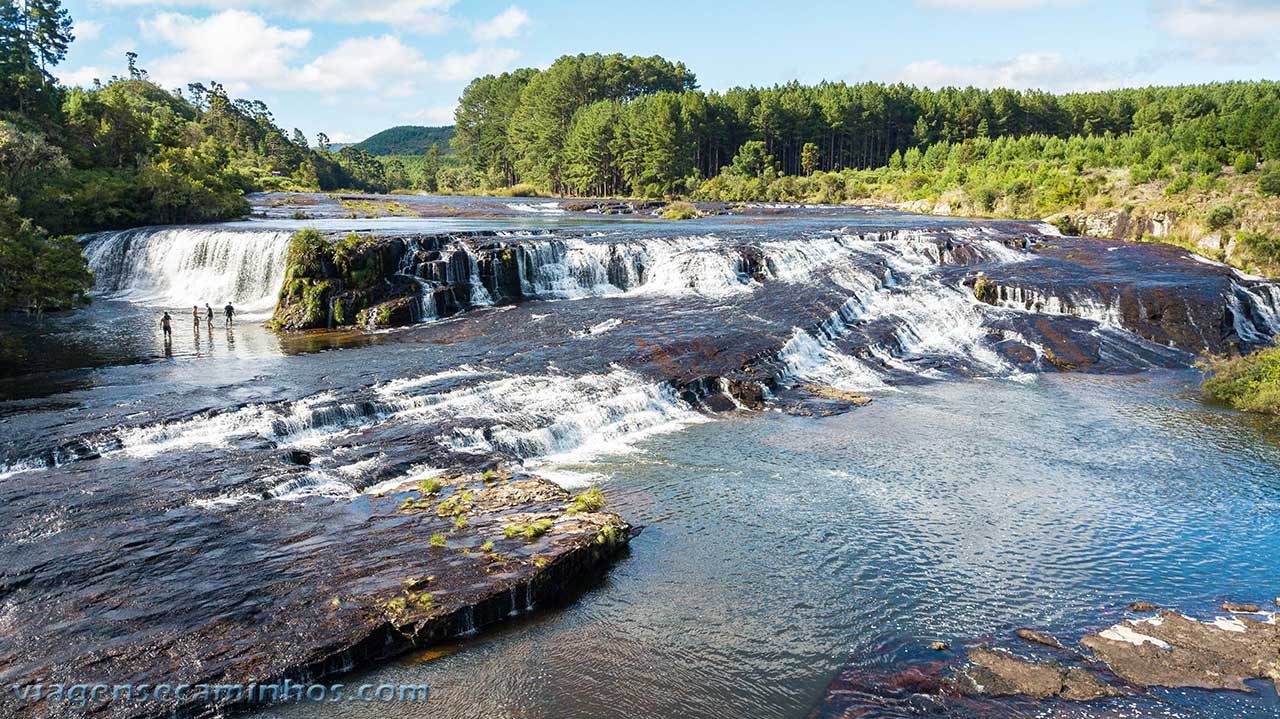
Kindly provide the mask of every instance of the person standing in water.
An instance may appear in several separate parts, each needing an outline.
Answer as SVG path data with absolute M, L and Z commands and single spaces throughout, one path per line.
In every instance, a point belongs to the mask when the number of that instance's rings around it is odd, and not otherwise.
M 234 313 L 234 308 L 232 304 L 228 302 L 224 309 L 226 326 L 230 326 L 232 324 Z
M 172 337 L 171 320 L 170 314 L 166 311 L 163 315 L 160 321 L 165 342 L 169 343 Z
M 192 311 L 193 323 L 198 326 L 200 319 L 200 315 L 198 306 L 193 306 L 193 313 Z
M 214 312 L 210 305 L 206 303 L 207 322 L 211 328 L 212 323 L 214 320 Z

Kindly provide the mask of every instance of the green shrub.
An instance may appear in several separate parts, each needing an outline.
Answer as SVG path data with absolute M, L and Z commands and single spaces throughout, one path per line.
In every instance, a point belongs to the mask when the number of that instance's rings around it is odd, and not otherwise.
M 1212 230 L 1219 230 L 1230 224 L 1234 219 L 1234 211 L 1232 207 L 1227 205 L 1216 205 L 1207 212 L 1205 220 L 1208 227 Z
M 1255 258 L 1268 262 L 1280 261 L 1280 237 L 1274 238 L 1264 234 L 1255 232 L 1242 232 L 1237 235 L 1237 240 L 1245 246 Z
M 1280 347 L 1270 347 L 1251 354 L 1235 358 L 1217 358 L 1209 360 L 1204 367 L 1210 373 L 1202 386 L 1206 394 L 1234 408 L 1245 411 L 1280 414 Z
M 523 524 L 518 523 L 507 525 L 504 529 L 504 536 L 509 539 L 523 535 L 526 539 L 531 540 L 543 535 L 550 529 L 553 524 L 553 520 L 544 518 Z
M 446 538 L 444 534 L 437 532 L 432 535 L 430 539 L 430 545 L 433 547 L 442 547 L 446 546 Z
M 1256 166 L 1256 158 L 1252 153 L 1246 152 L 1241 152 L 1234 161 L 1233 166 L 1237 173 L 1242 174 L 1246 174 L 1254 170 Z
M 674 202 L 663 207 L 659 214 L 663 219 L 670 220 L 684 220 L 693 219 L 699 216 L 699 212 L 695 206 L 687 202 Z
M 1258 187 L 1260 192 L 1265 195 L 1274 196 L 1280 196 L 1280 168 L 1271 168 L 1264 173 L 1258 180 Z

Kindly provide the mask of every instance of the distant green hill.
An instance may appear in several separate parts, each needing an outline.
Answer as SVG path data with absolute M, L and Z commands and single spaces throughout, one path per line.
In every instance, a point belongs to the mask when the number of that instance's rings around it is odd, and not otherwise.
M 374 155 L 416 155 L 424 153 L 429 150 L 432 144 L 438 144 L 442 154 L 447 154 L 450 148 L 449 143 L 455 132 L 454 126 L 431 127 L 419 126 L 396 126 L 380 132 L 353 146 Z

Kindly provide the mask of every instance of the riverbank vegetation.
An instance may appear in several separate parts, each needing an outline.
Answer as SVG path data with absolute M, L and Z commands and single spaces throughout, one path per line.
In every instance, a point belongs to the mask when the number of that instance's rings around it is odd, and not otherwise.
M 42 311 L 81 303 L 93 280 L 72 234 L 142 225 L 215 221 L 240 217 L 250 212 L 244 193 L 261 190 L 389 189 L 378 161 L 354 148 L 331 154 L 324 148 L 312 150 L 300 131 L 285 133 L 262 102 L 232 98 L 219 83 L 193 84 L 182 90 L 167 90 L 152 82 L 130 52 L 124 74 L 98 81 L 88 88 L 64 88 L 52 74 L 74 39 L 74 22 L 58 0 L 0 2 L 0 309 Z
M 1251 354 L 1232 358 L 1216 358 L 1207 361 L 1203 367 L 1210 373 L 1202 386 L 1207 395 L 1229 406 L 1239 410 L 1271 414 L 1280 414 L 1280 347 L 1269 347 Z
M 476 79 L 465 89 L 455 118 L 457 167 L 437 173 L 437 191 L 482 193 L 523 183 L 544 194 L 641 197 L 722 201 L 845 202 L 900 205 L 921 211 L 997 217 L 1053 218 L 1064 230 L 1173 241 L 1242 266 L 1273 272 L 1280 266 L 1280 83 L 1247 82 L 1055 95 L 1038 91 L 959 89 L 928 90 L 904 85 L 826 83 L 702 92 L 687 67 L 656 57 L 580 55 L 562 57 L 545 70 L 525 69 Z

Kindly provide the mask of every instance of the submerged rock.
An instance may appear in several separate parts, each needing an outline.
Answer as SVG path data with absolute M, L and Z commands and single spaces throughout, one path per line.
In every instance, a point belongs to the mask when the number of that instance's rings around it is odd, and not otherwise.
M 962 688 L 971 693 L 989 696 L 1007 696 L 1022 695 L 1038 699 L 1058 698 L 1076 701 L 1084 701 L 1107 697 L 1122 696 L 1123 692 L 1108 684 L 1086 669 L 1066 666 L 1051 662 L 1036 662 L 1004 651 L 978 647 L 970 650 L 968 654 L 969 665 L 958 672 Z
M 1159 605 L 1143 601 L 1137 601 L 1130 603 L 1129 607 L 1132 611 L 1139 612 L 1152 612 L 1157 611 L 1160 609 Z
M 1117 675 L 1136 685 L 1250 691 L 1244 682 L 1249 679 L 1267 679 L 1280 682 L 1280 627 L 1272 614 L 1265 621 L 1245 615 L 1205 623 L 1173 611 L 1165 610 L 1155 618 L 1125 621 L 1099 633 L 1086 636 L 1081 643 L 1089 649 Z
M 829 386 L 813 384 L 805 384 L 804 389 L 819 398 L 849 403 L 854 406 L 864 406 L 873 402 L 872 398 L 862 393 L 844 390 Z
M 1065 647 L 1054 637 L 1045 633 L 1035 630 L 1025 628 L 1017 630 L 1016 636 L 1026 641 L 1057 649 L 1064 649 Z

